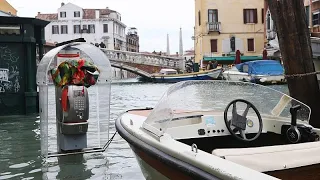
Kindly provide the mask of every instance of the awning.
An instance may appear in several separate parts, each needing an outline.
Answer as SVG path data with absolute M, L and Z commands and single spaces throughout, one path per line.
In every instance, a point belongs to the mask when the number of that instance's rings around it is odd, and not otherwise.
M 219 64 L 229 64 L 234 62 L 235 58 L 235 56 L 218 56 L 216 57 L 203 57 L 203 61 L 211 61 L 215 60 L 218 61 Z M 261 60 L 263 59 L 262 56 L 241 56 L 240 58 L 242 62 L 244 61 Z

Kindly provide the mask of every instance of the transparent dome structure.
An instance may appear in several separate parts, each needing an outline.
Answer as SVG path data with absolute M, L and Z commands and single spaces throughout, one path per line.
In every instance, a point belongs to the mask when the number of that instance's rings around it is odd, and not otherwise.
M 264 86 L 252 83 L 209 80 L 211 81 L 185 81 L 175 84 L 168 89 L 156 106 L 152 111 L 144 123 L 142 127 L 160 137 L 170 128 L 173 121 L 179 121 L 179 124 L 185 125 L 189 123 L 187 118 L 188 114 L 205 114 L 205 112 L 213 113 L 212 112 L 223 114 L 230 102 L 237 99 L 243 99 L 248 101 L 256 107 L 262 117 L 266 117 L 282 118 L 290 124 L 291 117 L 290 108 L 294 105 L 300 105 L 301 107 L 297 115 L 297 120 L 309 124 L 309 122 L 311 111 L 310 107 L 303 103 L 277 90 Z M 244 112 L 246 108 L 246 105 L 241 105 L 237 106 L 237 111 Z M 254 113 L 254 111 L 249 113 Z
M 41 134 L 41 155 L 46 158 L 49 157 L 63 155 L 63 153 L 69 153 L 68 146 L 78 146 L 77 141 L 82 141 L 81 146 L 86 147 L 76 151 L 80 153 L 104 151 L 109 142 L 110 95 L 111 93 L 111 66 L 109 61 L 105 54 L 97 47 L 88 43 L 78 42 L 63 45 L 55 48 L 45 54 L 38 66 L 36 78 L 39 91 L 40 132 Z M 98 70 L 89 77 L 98 77 L 94 83 L 88 87 L 84 85 L 66 85 L 62 87 L 58 87 L 56 82 L 53 78 L 53 69 L 63 66 L 59 63 L 70 62 L 67 57 L 62 60 L 58 58 L 59 52 L 67 52 L 69 51 L 78 52 L 79 57 L 72 59 L 83 60 L 91 65 L 93 64 Z M 66 95 L 62 99 L 61 90 L 67 87 L 69 88 Z M 77 120 L 72 121 L 72 114 L 75 114 L 74 119 L 86 119 L 80 122 Z M 64 81 L 68 75 L 64 74 L 64 77 L 61 76 L 60 82 Z M 88 112 L 88 119 L 84 118 L 83 112 Z M 62 105 L 69 108 L 62 111 Z M 75 94 L 79 91 L 79 97 Z M 66 150 L 62 151 L 62 145 Z M 78 68 L 79 72 L 84 69 Z M 77 88 L 78 91 L 71 91 Z M 66 101 L 66 104 L 61 103 Z M 78 139 L 77 134 L 80 134 Z M 60 75 L 62 70 L 60 68 Z

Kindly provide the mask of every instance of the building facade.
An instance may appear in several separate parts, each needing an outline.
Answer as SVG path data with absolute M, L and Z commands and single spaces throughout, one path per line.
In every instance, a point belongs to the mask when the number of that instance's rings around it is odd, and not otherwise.
M 11 14 L 16 16 L 17 14 L 17 10 L 5 0 L 0 0 L 0 11 L 4 11 L 1 13 L 6 13 Z
M 235 53 L 238 49 L 241 53 L 241 60 L 245 61 L 248 60 L 262 59 L 262 52 L 264 48 L 264 20 L 263 16 L 264 12 L 264 0 L 248 0 L 244 1 L 228 0 L 195 0 L 195 27 L 194 31 L 195 55 L 195 62 L 200 63 L 201 67 L 209 61 L 216 60 L 222 63 L 226 62 L 231 63 L 235 60 Z
M 128 29 L 128 32 L 126 36 L 126 50 L 132 52 L 139 52 L 139 38 L 138 33 L 136 28 L 133 27 Z
M 304 5 L 307 25 L 310 31 L 313 54 L 319 54 L 316 56 L 320 55 L 320 40 L 315 37 L 320 37 L 320 5 L 320 1 L 318 0 L 304 0 Z M 267 50 L 268 54 L 268 56 L 275 57 L 281 57 L 279 44 L 277 35 L 276 31 L 276 27 L 273 21 L 271 11 L 270 13 L 269 6 L 267 0 L 264 0 L 264 9 L 266 9 L 265 14 L 265 21 L 266 21 L 264 29 L 264 35 L 266 44 L 265 46 Z
M 113 50 L 126 50 L 126 38 L 125 31 L 126 25 L 121 22 L 121 14 L 115 11 L 108 8 L 102 9 L 84 9 L 78 6 L 71 3 L 66 3 L 68 4 L 61 3 L 61 7 L 58 9 L 57 13 L 49 14 L 43 14 L 39 12 L 36 18 L 47 20 L 51 22 L 45 29 L 45 36 L 47 42 L 53 43 L 57 43 L 78 38 L 84 38 L 87 42 L 95 44 L 99 44 L 101 47 Z

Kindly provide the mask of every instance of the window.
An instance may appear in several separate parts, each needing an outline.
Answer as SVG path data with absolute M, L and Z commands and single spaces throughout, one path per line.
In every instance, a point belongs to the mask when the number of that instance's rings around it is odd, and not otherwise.
M 263 25 L 265 16 L 264 13 L 264 9 L 262 8 L 261 13 L 262 21 L 261 21 Z
M 212 39 L 210 40 L 211 48 L 211 52 L 218 52 L 217 47 L 217 39 Z
M 316 11 L 318 12 L 313 12 L 312 17 L 312 21 L 313 27 L 315 25 L 319 25 L 320 24 L 319 19 L 320 21 L 319 15 L 320 11 Z
M 66 12 L 60 12 L 60 16 L 61 18 L 65 18 L 66 16 Z
M 252 37 L 251 39 L 247 39 L 247 43 L 248 49 L 249 52 L 253 52 L 254 50 L 254 40 Z
M 198 12 L 198 21 L 199 27 L 201 24 L 201 14 L 199 10 Z
M 57 25 L 53 25 L 52 28 L 52 34 L 59 34 L 59 26 Z
M 218 22 L 218 10 L 216 9 L 209 9 L 208 12 L 208 21 L 209 23 Z
M 103 24 L 103 31 L 104 33 L 108 33 L 108 24 Z
M 68 26 L 66 25 L 61 25 L 61 34 L 68 34 Z
M 95 25 L 93 24 L 89 25 L 88 24 L 89 33 L 95 33 Z
M 306 16 L 307 26 L 310 26 L 309 20 L 310 20 L 309 16 L 310 10 L 310 6 L 306 6 L 305 8 Z
M 79 34 L 80 32 L 80 27 L 82 26 L 78 25 L 74 25 L 74 32 L 75 34 Z
M 257 9 L 245 9 L 244 8 L 243 13 L 244 24 L 251 23 L 257 23 Z
M 74 13 L 74 17 L 80 17 L 80 11 L 75 11 Z

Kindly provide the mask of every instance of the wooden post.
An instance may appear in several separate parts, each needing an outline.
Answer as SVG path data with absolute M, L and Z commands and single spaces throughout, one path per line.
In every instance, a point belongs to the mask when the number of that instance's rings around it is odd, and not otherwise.
M 306 20 L 306 15 L 304 5 L 302 0 L 267 0 L 272 17 L 275 24 L 280 46 L 281 54 L 284 65 L 286 75 L 301 74 L 313 72 L 315 71 L 312 56 L 311 42 Z M 316 75 L 307 75 L 309 76 L 295 77 L 287 77 L 289 91 L 291 96 L 303 102 L 311 107 L 311 115 L 310 124 L 316 127 L 320 128 L 320 93 Z

